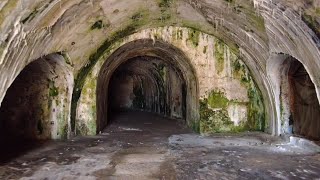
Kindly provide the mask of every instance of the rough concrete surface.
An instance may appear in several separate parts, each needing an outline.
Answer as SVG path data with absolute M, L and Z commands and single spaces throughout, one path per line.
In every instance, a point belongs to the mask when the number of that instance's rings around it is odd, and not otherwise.
M 145 179 L 315 179 L 320 178 L 320 154 L 314 149 L 304 148 L 276 137 L 261 133 L 219 134 L 208 136 L 201 136 L 184 127 L 184 123 L 178 120 L 164 118 L 154 114 L 139 112 L 129 112 L 119 114 L 113 118 L 112 124 L 98 136 L 73 138 L 67 141 L 53 141 L 44 143 L 21 156 L 11 160 L 7 163 L 2 163 L 0 167 L 0 179 L 22 179 L 26 180 L 37 179 Z

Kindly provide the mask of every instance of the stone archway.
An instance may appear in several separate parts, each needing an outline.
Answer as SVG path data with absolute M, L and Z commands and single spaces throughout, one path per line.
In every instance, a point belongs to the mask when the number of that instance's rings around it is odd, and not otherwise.
M 252 69 L 251 59 L 245 61 L 234 53 L 226 44 L 212 36 L 200 32 L 196 37 L 197 32 L 187 28 L 164 27 L 156 30 L 150 29 L 138 32 L 129 36 L 121 41 L 117 42 L 105 52 L 99 51 L 99 56 L 91 56 L 92 63 L 87 66 L 79 73 L 77 81 L 73 103 L 75 112 L 74 116 L 75 129 L 77 134 L 86 135 L 94 135 L 101 132 L 108 123 L 108 94 L 110 80 L 117 69 L 124 63 L 139 57 L 149 57 L 161 59 L 169 66 L 174 68 L 178 75 L 185 83 L 185 110 L 186 114 L 184 116 L 189 126 L 195 130 L 202 133 L 226 132 L 235 131 L 266 131 L 274 125 L 268 122 L 274 120 L 270 114 L 272 108 L 271 103 L 266 97 L 266 93 L 269 93 L 267 86 L 262 85 L 267 82 L 263 77 L 257 74 L 256 69 Z M 194 40 L 188 39 L 192 36 L 196 36 Z
M 32 139 L 57 139 L 69 136 L 68 135 L 70 106 L 71 94 L 73 83 L 73 78 L 70 72 L 63 56 L 56 53 L 37 59 L 26 66 L 20 73 L 8 90 L 0 109 L 0 114 L 1 132 L 7 132 L 9 136 L 14 137 Z
M 40 58 L 27 65 L 20 73 L 7 91 L 4 100 L 1 105 L 0 110 L 0 138 L 1 142 L 6 148 L 2 148 L 1 152 L 8 154 L 14 154 L 18 151 L 24 151 L 25 148 L 29 148 L 33 144 L 43 140 L 52 139 L 59 139 L 68 138 L 70 131 L 70 108 L 71 96 L 73 85 L 73 76 L 64 58 L 61 54 L 55 53 Z M 8 152 L 5 152 L 7 147 Z
M 270 59 L 268 66 L 268 74 L 273 86 L 273 91 L 275 99 L 277 117 L 277 122 L 274 124 L 277 134 L 286 135 L 296 135 L 311 139 L 319 139 L 320 120 L 318 121 L 320 113 L 319 101 L 313 75 L 309 68 L 308 64 L 290 55 L 280 53 L 282 54 L 273 54 Z
M 319 119 L 320 115 L 320 107 L 314 83 L 312 81 L 309 74 L 302 63 L 290 56 L 285 59 L 282 65 L 281 84 L 280 100 L 281 102 L 281 116 L 283 124 L 283 131 L 287 134 L 292 134 L 305 137 L 310 139 L 319 140 L 320 138 L 320 123 Z
M 154 41 L 150 39 L 142 39 L 127 43 L 114 52 L 106 61 L 102 67 L 98 78 L 97 91 L 97 132 L 101 131 L 108 123 L 108 115 L 107 111 L 109 107 L 108 94 L 109 87 L 112 76 L 120 66 L 120 73 L 121 71 L 121 65 L 123 64 L 127 67 L 133 66 L 124 63 L 130 60 L 134 63 L 134 59 L 149 58 L 154 59 L 153 63 L 149 61 L 147 64 L 142 61 L 138 62 L 144 64 L 148 67 L 154 66 L 154 72 L 159 71 L 164 71 L 157 74 L 152 73 L 152 71 L 146 74 L 152 77 L 150 80 L 155 81 L 161 81 L 159 76 L 163 75 L 162 79 L 171 77 L 172 82 L 162 85 L 162 88 L 159 88 L 159 84 L 153 89 L 159 91 L 163 91 L 165 87 L 171 89 L 170 92 L 166 91 L 159 95 L 158 99 L 154 101 L 149 98 L 150 103 L 148 109 L 144 109 L 162 114 L 166 116 L 184 118 L 189 126 L 193 126 L 198 122 L 199 111 L 198 82 L 194 70 L 189 61 L 181 51 L 174 47 L 161 41 Z M 172 90 L 172 86 L 170 83 L 174 83 L 175 81 L 180 83 L 180 85 L 176 84 L 179 87 L 177 91 Z M 169 77 L 163 77 L 168 73 Z M 140 108 L 138 107 L 133 107 L 134 108 Z
M 186 97 L 185 93 L 185 83 L 181 73 L 178 72 L 166 62 L 159 58 L 147 56 L 142 56 L 130 59 L 126 62 L 120 65 L 113 74 L 109 84 L 109 94 L 108 99 L 109 109 L 108 113 L 110 116 L 112 112 L 120 111 L 135 110 L 151 112 L 157 113 L 168 117 L 175 118 L 185 119 L 185 110 L 186 106 L 185 101 Z

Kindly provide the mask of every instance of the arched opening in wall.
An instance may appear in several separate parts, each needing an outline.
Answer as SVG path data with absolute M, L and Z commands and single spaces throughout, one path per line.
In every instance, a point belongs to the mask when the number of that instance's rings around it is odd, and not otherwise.
M 170 45 L 160 41 L 155 42 L 150 39 L 144 39 L 131 42 L 124 45 L 114 52 L 106 61 L 102 67 L 98 78 L 97 91 L 97 107 L 98 111 L 97 126 L 97 132 L 102 131 L 107 125 L 111 123 L 115 116 L 119 116 L 119 112 L 134 112 L 129 119 L 135 119 L 134 116 L 138 116 L 142 114 L 157 114 L 169 118 L 186 120 L 187 124 L 191 126 L 198 122 L 199 110 L 198 112 L 199 105 L 197 80 L 192 66 L 184 54 L 178 49 Z M 142 112 L 150 112 L 148 113 L 140 113 Z
M 111 121 L 112 116 L 119 112 L 135 111 L 152 112 L 168 117 L 180 119 L 185 119 L 185 112 L 186 106 L 185 101 L 186 97 L 185 90 L 185 83 L 182 74 L 169 64 L 161 59 L 156 57 L 146 56 L 139 57 L 136 57 L 128 60 L 117 68 L 113 74 L 110 81 L 109 88 L 108 105 L 109 103 L 108 113 Z
M 313 140 L 320 140 L 320 108 L 315 87 L 307 71 L 302 63 L 292 57 L 289 57 L 284 61 L 283 66 L 281 86 L 281 114 L 283 123 L 284 133 L 291 134 L 304 137 Z
M 66 138 L 69 132 L 70 102 L 73 83 L 73 78 L 70 72 L 63 56 L 59 54 L 52 54 L 38 59 L 32 62 L 25 67 L 16 78 L 7 91 L 0 108 L 0 141 L 1 145 L 0 152 L 0 161 L 5 161 L 9 159 L 36 147 L 44 142 L 44 140 Z

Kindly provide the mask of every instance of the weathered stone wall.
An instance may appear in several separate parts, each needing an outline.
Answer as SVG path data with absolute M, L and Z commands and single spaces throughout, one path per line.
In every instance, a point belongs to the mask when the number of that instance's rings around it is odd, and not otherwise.
M 280 84 L 275 75 L 274 69 L 278 69 L 276 61 L 281 61 L 281 57 L 275 57 L 274 53 L 283 53 L 294 57 L 304 65 L 312 81 L 315 85 L 318 98 L 320 100 L 320 85 L 319 70 L 320 66 L 319 33 L 319 5 L 317 0 L 310 4 L 308 0 L 249 0 L 225 1 L 197 0 L 193 1 L 185 0 L 170 0 L 148 1 L 134 0 L 130 1 L 124 0 L 99 0 L 95 1 L 75 0 L 37 0 L 33 1 L 5 0 L 0 3 L 0 85 L 0 102 L 2 102 L 7 90 L 24 67 L 31 62 L 45 55 L 57 52 L 64 52 L 68 54 L 75 78 L 75 85 L 72 104 L 72 131 L 75 131 L 76 106 L 92 99 L 79 99 L 81 93 L 85 91 L 96 91 L 92 89 L 86 89 L 82 91 L 84 80 L 92 75 L 91 69 L 100 57 L 107 50 L 116 42 L 140 30 L 152 27 L 174 26 L 179 27 L 190 27 L 214 36 L 222 40 L 240 57 L 247 66 L 261 91 L 264 102 L 266 117 L 270 125 L 269 132 L 277 135 L 281 134 L 280 94 L 279 90 Z M 87 111 L 91 117 L 96 107 L 92 105 Z M 93 124 L 91 129 L 95 129 Z
M 73 79 L 63 57 L 61 55 L 53 54 L 37 60 L 28 65 L 19 75 L 8 91 L 3 102 L 0 112 L 0 130 L 3 136 L 7 136 L 11 138 L 15 137 L 31 139 L 54 139 L 67 138 L 70 133 L 70 109 L 71 95 L 73 83 Z
M 122 45 L 141 39 L 150 39 L 160 40 L 173 45 L 182 51 L 190 61 L 195 70 L 195 75 L 199 84 L 199 96 L 201 100 L 200 107 L 200 125 L 200 130 L 205 133 L 225 131 L 260 130 L 264 130 L 265 126 L 265 114 L 263 98 L 260 91 L 255 82 L 250 72 L 242 60 L 233 53 L 228 46 L 221 41 L 211 36 L 195 30 L 186 28 L 168 27 L 156 28 L 143 30 L 130 36 L 113 48 L 116 49 Z M 82 94 L 80 99 L 90 99 L 89 97 L 95 96 L 95 91 L 89 91 L 86 89 L 96 89 L 90 85 L 97 77 L 103 63 L 98 62 L 93 69 L 94 74 L 87 79 L 84 85 Z M 88 117 L 85 109 L 95 104 L 95 98 L 91 98 L 91 102 L 86 101 L 78 106 L 78 114 L 83 114 L 79 116 L 86 116 L 86 119 L 91 119 L 91 123 L 96 122 L 96 116 Z M 109 67 L 103 70 L 112 72 L 113 67 Z M 109 50 L 108 54 L 112 53 L 115 50 Z M 81 122 L 81 119 L 77 119 L 76 122 Z M 198 120 L 190 120 L 198 123 Z M 99 61 L 105 61 L 105 58 Z M 188 74 L 193 72 L 186 72 Z M 89 92 L 88 94 L 83 92 Z

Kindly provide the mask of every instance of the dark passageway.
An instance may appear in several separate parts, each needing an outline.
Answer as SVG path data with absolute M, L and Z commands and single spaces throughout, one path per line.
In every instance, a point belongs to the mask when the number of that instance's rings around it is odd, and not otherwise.
M 154 41 L 151 39 L 142 39 L 125 44 L 114 52 L 104 63 L 99 74 L 97 86 L 97 131 L 98 133 L 111 123 L 111 119 L 120 112 L 127 111 L 139 111 L 155 113 L 164 117 L 176 119 L 183 119 L 190 126 L 197 123 L 198 117 L 198 88 L 194 70 L 190 62 L 186 57 L 183 52 L 171 45 L 161 41 Z
M 158 58 L 145 56 L 143 57 L 137 57 L 129 60 L 120 66 L 114 73 L 110 81 L 108 101 L 109 106 L 108 113 L 111 117 L 122 111 L 136 111 L 151 112 L 168 117 L 181 119 L 185 119 L 185 94 L 183 88 L 184 80 L 175 70 L 162 60 Z
M 22 72 L 18 76 L 8 90 L 0 109 L 0 145 L 4 148 L 0 148 L 0 161 L 3 162 L 24 153 L 29 150 L 37 147 L 49 139 L 55 139 L 59 137 L 66 137 L 67 135 L 60 130 L 58 125 L 58 121 L 63 123 L 62 125 L 67 127 L 67 121 L 68 107 L 65 103 L 67 102 L 68 86 L 69 75 L 64 66 L 64 62 L 61 55 L 53 54 L 42 58 L 38 59 L 26 66 Z
M 137 180 L 164 179 L 168 180 L 211 179 L 243 180 L 260 179 L 320 179 L 320 4 L 320 0 L 0 0 L 0 179 L 43 180 L 78 180 L 123 179 Z
M 302 64 L 298 61 L 292 58 L 290 66 L 288 73 L 288 78 L 290 86 L 289 85 L 290 101 L 290 107 L 291 115 L 289 120 L 289 124 L 292 124 L 293 128 L 292 130 L 293 134 L 299 135 L 315 140 L 320 140 L 320 108 L 316 92 L 315 87 L 308 73 Z

